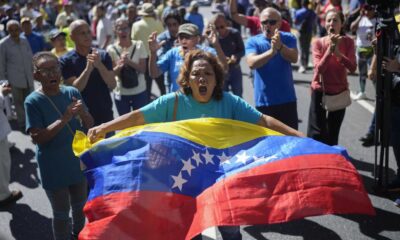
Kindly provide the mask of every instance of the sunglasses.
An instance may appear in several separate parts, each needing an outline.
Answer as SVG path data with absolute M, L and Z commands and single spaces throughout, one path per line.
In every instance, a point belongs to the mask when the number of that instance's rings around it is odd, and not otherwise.
M 277 24 L 278 20 L 268 19 L 261 22 L 262 25 L 266 25 L 275 26 L 273 25 Z
M 47 68 L 37 69 L 37 73 L 38 72 L 44 77 L 49 77 L 54 76 L 60 74 L 61 74 L 61 68 L 58 64 L 57 66 L 51 68 Z

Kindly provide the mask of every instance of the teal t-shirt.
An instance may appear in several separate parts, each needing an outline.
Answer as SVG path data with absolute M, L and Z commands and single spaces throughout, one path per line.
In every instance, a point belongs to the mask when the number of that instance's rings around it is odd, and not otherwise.
M 213 99 L 206 103 L 200 103 L 194 99 L 192 95 L 187 95 L 180 93 L 178 95 L 178 105 L 177 109 L 176 120 L 181 120 L 212 117 L 213 118 L 221 118 L 237 120 L 255 124 L 260 120 L 262 114 L 246 102 L 241 98 L 224 91 L 222 99 L 218 101 Z M 173 120 L 173 114 L 175 98 L 175 93 L 169 93 L 171 94 L 163 95 L 156 100 L 140 109 L 144 116 L 146 123 L 168 122 Z
M 72 149 L 73 136 L 67 125 L 55 135 L 53 139 L 44 144 L 36 144 L 36 155 L 39 167 L 43 188 L 47 190 L 55 190 L 66 187 L 70 185 L 82 182 L 84 180 L 84 176 L 80 169 L 79 159 L 75 156 Z M 40 93 L 35 91 L 30 94 L 25 100 L 26 122 L 26 129 L 28 132 L 30 128 L 45 128 L 58 119 L 60 119 L 60 115 L 51 103 L 47 97 Z M 72 101 L 73 96 L 79 99 L 83 99 L 76 88 L 63 85 L 60 89 L 60 94 L 56 96 L 49 96 L 62 114 L 64 113 L 68 106 Z M 74 118 L 68 123 L 74 133 L 77 129 L 83 131 L 79 120 Z

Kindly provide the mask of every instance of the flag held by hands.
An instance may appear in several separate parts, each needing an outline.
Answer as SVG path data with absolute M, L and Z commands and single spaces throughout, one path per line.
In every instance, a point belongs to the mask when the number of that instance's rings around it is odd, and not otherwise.
M 86 167 L 85 172 L 90 188 L 89 197 L 84 210 L 89 222 L 80 234 L 79 239 L 190 239 L 211 226 L 226 225 L 247 225 L 280 223 L 311 216 L 327 214 L 375 214 L 373 207 L 363 186 L 361 178 L 349 160 L 344 149 L 325 145 L 311 139 L 285 136 L 271 130 L 254 125 L 227 119 L 207 118 L 166 123 L 145 125 L 124 130 L 113 137 L 99 142 L 92 146 L 83 138 L 76 137 L 74 144 L 76 152 Z

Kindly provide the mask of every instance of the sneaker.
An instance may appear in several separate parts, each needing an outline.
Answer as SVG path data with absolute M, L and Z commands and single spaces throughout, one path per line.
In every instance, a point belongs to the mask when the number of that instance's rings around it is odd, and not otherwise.
M 15 190 L 11 192 L 10 196 L 5 199 L 0 201 L 0 208 L 2 207 L 6 207 L 14 203 L 23 197 L 23 196 L 22 192 L 18 190 Z
M 400 198 L 397 198 L 394 202 L 395 206 L 399 207 L 400 209 Z
M 397 178 L 393 180 L 393 181 L 388 184 L 387 189 L 388 191 L 393 192 L 400 191 L 400 177 L 397 177 Z
M 362 100 L 367 99 L 367 97 L 365 93 L 366 92 L 360 92 L 352 99 L 355 100 Z
M 306 73 L 306 68 L 304 66 L 300 66 L 298 70 L 299 73 Z

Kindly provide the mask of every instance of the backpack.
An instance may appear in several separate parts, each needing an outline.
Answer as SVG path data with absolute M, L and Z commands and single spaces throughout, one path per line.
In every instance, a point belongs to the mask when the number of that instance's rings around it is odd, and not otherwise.
M 128 89 L 137 87 L 139 83 L 138 80 L 138 75 L 136 70 L 130 66 L 129 66 L 126 65 L 121 68 L 119 76 L 121 81 L 122 87 L 126 88 Z M 132 59 L 134 53 L 136 48 L 136 44 L 135 44 L 132 51 L 129 59 Z M 119 52 L 114 45 L 113 47 L 118 56 L 121 57 L 120 53 Z

